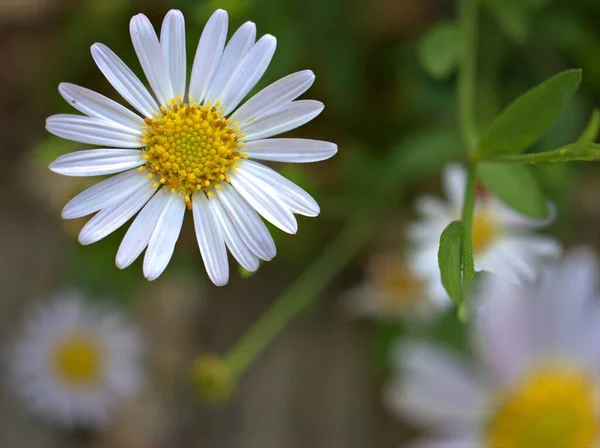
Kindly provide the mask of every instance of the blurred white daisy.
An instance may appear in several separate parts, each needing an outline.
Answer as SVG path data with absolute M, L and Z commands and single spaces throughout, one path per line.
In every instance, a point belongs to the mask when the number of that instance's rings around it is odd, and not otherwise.
M 525 280 L 532 281 L 536 276 L 543 262 L 561 256 L 561 246 L 553 237 L 537 234 L 533 230 L 545 227 L 554 219 L 538 220 L 521 215 L 505 205 L 486 191 L 481 190 L 477 193 L 472 226 L 472 235 L 475 264 L 476 269 L 493 273 L 515 283 Z M 422 218 L 408 226 L 408 238 L 412 243 L 414 252 L 411 258 L 415 269 L 430 281 L 433 295 L 441 300 L 445 298 L 449 299 L 441 283 L 437 256 L 441 234 L 450 222 L 461 219 L 467 173 L 461 165 L 448 165 L 442 173 L 443 188 L 448 200 L 447 202 L 429 195 L 421 197 L 417 200 L 416 207 Z
M 244 23 L 226 44 L 228 17 L 225 11 L 217 10 L 207 22 L 200 39 L 187 86 L 184 18 L 181 12 L 172 9 L 165 17 L 159 39 L 147 17 L 141 14 L 134 16 L 129 25 L 134 48 L 152 91 L 107 47 L 97 43 L 91 47 L 92 57 L 109 82 L 138 113 L 133 112 L 98 93 L 70 84 L 61 84 L 58 89 L 66 101 L 85 115 L 60 114 L 47 119 L 46 126 L 51 133 L 67 139 L 103 147 L 99 149 L 80 151 L 60 157 L 49 166 L 54 172 L 69 176 L 92 176 L 119 173 L 78 194 L 63 209 L 62 218 L 72 219 L 98 212 L 82 229 L 78 240 L 85 245 L 99 241 L 137 215 L 121 243 L 116 259 L 118 268 L 126 268 L 146 249 L 143 266 L 144 275 L 150 280 L 156 279 L 168 265 L 181 229 L 186 207 L 192 211 L 197 240 L 208 275 L 216 285 L 225 285 L 230 277 L 226 248 L 247 271 L 256 271 L 260 259 L 271 260 L 276 254 L 275 244 L 259 215 L 287 233 L 297 233 L 297 223 L 294 213 L 310 216 L 319 215 L 319 206 L 308 193 L 273 170 L 252 160 L 305 163 L 324 160 L 336 154 L 337 146 L 329 142 L 291 138 L 269 138 L 304 125 L 324 109 L 323 103 L 311 100 L 295 100 L 313 84 L 314 74 L 309 70 L 294 73 L 268 86 L 238 107 L 266 71 L 275 51 L 277 39 L 267 34 L 255 42 L 256 28 L 253 22 Z
M 76 292 L 59 293 L 49 304 L 37 306 L 25 322 L 23 333 L 10 352 L 8 365 L 16 393 L 21 396 L 28 407 L 35 414 L 66 426 L 98 427 L 106 424 L 120 400 L 131 396 L 139 390 L 143 382 L 142 361 L 143 348 L 139 335 L 117 310 L 86 304 Z
M 523 288 L 493 278 L 483 285 L 481 292 L 482 305 L 474 319 L 473 339 L 479 362 L 474 366 L 462 362 L 443 351 L 420 342 L 401 346 L 397 353 L 397 363 L 402 375 L 391 384 L 386 397 L 390 405 L 403 416 L 432 430 L 431 439 L 410 445 L 415 448 L 595 448 L 600 444 L 600 299 L 598 286 L 598 264 L 588 252 L 578 252 L 563 261 L 562 265 L 543 271 L 537 284 Z
M 346 311 L 353 317 L 367 316 L 383 319 L 392 319 L 400 317 L 414 318 L 427 320 L 448 307 L 451 302 L 444 297 L 437 296 L 430 291 L 432 284 L 413 269 L 410 260 L 404 260 L 402 253 L 378 253 L 369 259 L 366 267 L 365 280 L 360 284 L 346 292 L 344 298 Z

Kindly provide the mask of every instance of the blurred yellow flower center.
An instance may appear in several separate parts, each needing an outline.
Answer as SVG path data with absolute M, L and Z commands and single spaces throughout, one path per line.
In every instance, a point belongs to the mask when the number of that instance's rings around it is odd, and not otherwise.
M 405 311 L 411 308 L 422 298 L 424 291 L 424 284 L 398 256 L 393 254 L 381 254 L 370 260 L 369 267 L 369 276 L 375 287 L 382 295 L 387 309 L 399 311 Z
M 584 448 L 597 446 L 600 436 L 600 423 L 597 418 L 598 394 L 598 384 L 591 378 L 575 370 L 560 368 L 554 368 L 549 370 L 538 371 L 510 390 L 502 397 L 488 428 L 487 443 L 488 448 Z
M 142 169 L 150 170 L 149 178 L 156 178 L 155 188 L 161 184 L 175 192 L 183 193 L 188 204 L 190 197 L 194 192 L 202 190 L 208 193 L 222 181 L 228 181 L 228 174 L 242 155 L 239 150 L 242 144 L 239 140 L 238 129 L 231 126 L 231 120 L 222 118 L 223 111 L 217 107 L 208 105 L 193 105 L 180 104 L 173 100 L 172 107 L 168 109 L 163 106 L 161 117 L 145 119 L 147 127 L 144 132 L 144 158 L 148 161 Z
M 473 217 L 472 226 L 472 236 L 473 250 L 475 254 L 480 254 L 491 246 L 498 234 L 498 228 L 496 220 L 493 217 L 486 213 L 478 213 L 476 212 Z
M 88 337 L 77 334 L 66 337 L 60 341 L 55 348 L 54 357 L 53 359 L 55 372 L 60 381 L 71 386 L 79 386 L 89 384 L 97 380 L 100 375 L 101 363 L 101 355 L 99 346 L 95 341 Z

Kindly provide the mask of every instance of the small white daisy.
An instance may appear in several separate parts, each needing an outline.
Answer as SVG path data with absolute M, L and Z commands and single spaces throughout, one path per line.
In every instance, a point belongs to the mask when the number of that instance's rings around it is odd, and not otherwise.
M 106 424 L 120 399 L 131 396 L 140 389 L 143 379 L 141 360 L 143 351 L 139 335 L 120 313 L 112 309 L 85 304 L 76 292 L 57 294 L 50 303 L 33 309 L 23 328 L 23 333 L 10 352 L 8 365 L 16 393 L 20 395 L 33 413 L 66 426 L 98 427 Z
M 311 100 L 295 100 L 314 83 L 314 74 L 309 70 L 294 73 L 268 86 L 238 107 L 265 72 L 275 52 L 276 38 L 267 34 L 255 42 L 256 28 L 253 22 L 243 23 L 226 45 L 228 14 L 218 9 L 207 23 L 200 38 L 187 87 L 184 17 L 180 11 L 172 10 L 165 16 L 159 39 L 147 17 L 141 14 L 134 16 L 129 25 L 134 48 L 152 91 L 107 47 L 97 43 L 91 47 L 92 57 L 109 82 L 138 113 L 133 112 L 102 95 L 72 84 L 61 84 L 58 89 L 66 101 L 85 115 L 58 115 L 48 118 L 46 128 L 56 136 L 104 148 L 76 152 L 60 157 L 49 166 L 52 171 L 69 176 L 92 176 L 119 173 L 78 194 L 63 209 L 62 218 L 74 219 L 98 212 L 81 230 L 78 241 L 85 245 L 99 241 L 137 215 L 121 243 L 116 259 L 118 268 L 126 268 L 147 248 L 142 269 L 147 279 L 155 280 L 168 265 L 181 229 L 186 207 L 191 210 L 200 251 L 209 277 L 217 286 L 228 283 L 229 271 L 226 248 L 247 271 L 256 271 L 260 259 L 271 260 L 276 254 L 275 244 L 259 215 L 287 233 L 294 234 L 297 230 L 296 214 L 315 216 L 320 212 L 319 206 L 308 193 L 273 170 L 252 160 L 305 163 L 332 158 L 338 147 L 330 142 L 291 138 L 270 138 L 308 123 L 324 109 L 323 103 Z
M 473 339 L 479 362 L 474 366 L 458 360 L 448 353 L 422 342 L 399 346 L 396 360 L 402 375 L 391 384 L 386 397 L 390 405 L 403 416 L 432 430 L 431 438 L 410 446 L 423 448 L 595 448 L 600 444 L 600 303 L 597 262 L 588 252 L 573 253 L 561 265 L 542 272 L 538 283 L 524 288 L 493 278 L 483 285 L 479 312 L 475 316 Z
M 518 283 L 524 280 L 533 280 L 537 274 L 542 263 L 547 260 L 558 258 L 561 253 L 561 246 L 553 237 L 537 234 L 533 230 L 547 226 L 554 219 L 538 220 L 521 215 L 505 205 L 486 191 L 478 191 L 476 198 L 472 227 L 473 249 L 476 269 L 493 273 L 513 282 Z M 445 298 L 449 299 L 441 283 L 437 256 L 441 234 L 450 222 L 461 219 L 467 173 L 461 165 L 448 165 L 442 173 L 443 188 L 449 202 L 427 195 L 417 199 L 416 208 L 422 218 L 408 226 L 408 238 L 412 242 L 414 254 L 410 257 L 414 265 L 414 269 L 430 280 L 432 294 L 441 300 Z
M 402 253 L 381 253 L 373 256 L 367 263 L 365 280 L 360 284 L 345 293 L 345 306 L 351 317 L 370 316 L 382 319 L 392 319 L 400 317 L 406 317 L 426 320 L 449 306 L 451 302 L 444 297 L 438 298 L 429 291 L 430 283 L 412 268 L 412 263 L 403 259 Z

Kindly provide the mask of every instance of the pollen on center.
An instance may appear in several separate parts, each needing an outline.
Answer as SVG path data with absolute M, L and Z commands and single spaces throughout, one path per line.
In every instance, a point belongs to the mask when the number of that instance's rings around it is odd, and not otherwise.
M 238 134 L 239 128 L 233 127 L 230 118 L 223 118 L 223 112 L 218 106 L 186 104 L 173 100 L 169 109 L 163 106 L 159 117 L 145 119 L 147 127 L 144 132 L 144 157 L 147 161 L 143 169 L 150 171 L 148 178 L 155 179 L 154 188 L 164 185 L 172 191 L 183 193 L 189 207 L 191 194 L 201 190 L 209 194 L 213 188 L 219 188 L 219 183 L 230 180 L 228 174 L 240 159 L 246 156 L 240 152 L 243 143 L 239 140 L 243 135 Z
M 69 386 L 77 386 L 86 385 L 97 380 L 100 375 L 101 367 L 101 353 L 100 348 L 96 342 L 91 338 L 78 334 L 74 334 L 61 339 L 57 344 L 54 351 L 53 362 L 55 372 L 60 381 Z

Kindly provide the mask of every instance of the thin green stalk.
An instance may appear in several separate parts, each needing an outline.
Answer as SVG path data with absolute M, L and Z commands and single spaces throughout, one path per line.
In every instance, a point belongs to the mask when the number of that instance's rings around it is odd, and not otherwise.
M 475 270 L 472 237 L 472 225 L 475 201 L 476 169 L 476 164 L 469 164 L 467 174 L 467 182 L 465 192 L 463 208 L 462 221 L 464 233 L 463 240 L 463 280 L 464 290 L 466 293 L 470 284 L 475 278 Z
M 362 213 L 350 220 L 346 226 L 320 257 L 290 286 L 252 326 L 235 345 L 226 356 L 225 362 L 235 377 L 244 373 L 249 366 L 277 334 L 282 330 L 303 310 L 316 300 L 329 284 L 333 280 L 373 234 L 377 221 L 370 213 Z
M 477 40 L 477 5 L 475 0 L 460 0 L 459 9 L 459 17 L 461 29 L 462 48 L 458 79 L 458 98 L 459 120 L 461 135 L 470 152 L 474 151 L 477 143 L 477 132 L 475 122 L 475 110 L 476 68 Z
M 472 160 L 485 162 L 506 163 L 533 163 L 556 162 L 557 156 L 556 151 L 550 151 L 546 152 L 525 154 L 512 154 L 502 155 L 482 156 L 477 154 L 473 154 Z
M 459 17 L 462 35 L 462 49 L 458 80 L 458 102 L 459 122 L 462 139 L 470 154 L 474 153 L 477 146 L 478 134 L 475 123 L 476 58 L 477 50 L 477 4 L 475 0 L 460 0 L 459 9 Z M 469 163 L 468 167 L 462 217 L 463 231 L 462 267 L 463 273 L 463 289 L 466 295 L 475 276 L 475 271 L 472 238 L 472 225 L 475 200 L 475 188 L 477 171 L 475 163 Z

